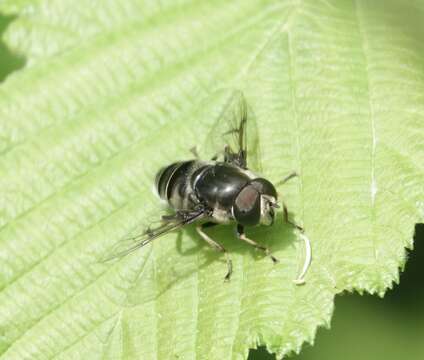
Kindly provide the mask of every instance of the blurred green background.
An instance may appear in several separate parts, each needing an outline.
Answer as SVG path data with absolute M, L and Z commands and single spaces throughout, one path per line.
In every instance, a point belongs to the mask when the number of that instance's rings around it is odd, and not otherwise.
M 304 346 L 300 355 L 292 356 L 291 360 L 393 360 L 424 360 L 424 288 L 423 284 L 424 266 L 424 224 L 418 224 L 415 230 L 415 250 L 409 253 L 409 258 L 404 271 L 401 275 L 399 285 L 395 285 L 393 289 L 388 291 L 383 299 L 376 296 L 353 294 L 347 294 L 336 297 L 336 303 L 335 310 L 331 324 L 331 330 L 323 329 L 318 330 L 314 346 L 308 345 Z M 257 350 L 251 350 L 249 360 L 270 360 L 276 358 L 261 348 Z
M 415 248 L 410 254 L 405 270 L 402 274 L 400 283 L 387 293 L 383 300 L 375 296 L 354 294 L 345 294 L 336 298 L 336 307 L 331 326 L 331 330 L 319 329 L 316 337 L 314 346 L 305 345 L 300 355 L 292 356 L 292 360 L 331 360 L 336 359 L 387 360 L 396 359 L 417 360 L 424 359 L 424 291 L 422 275 L 424 271 L 424 224 L 416 225 Z M 24 59 L 11 53 L 4 43 L 0 41 L 0 83 L 10 74 L 26 65 Z M 249 360 L 268 360 L 276 358 L 263 348 L 250 351 Z M 0 37 L 14 17 L 0 16 Z

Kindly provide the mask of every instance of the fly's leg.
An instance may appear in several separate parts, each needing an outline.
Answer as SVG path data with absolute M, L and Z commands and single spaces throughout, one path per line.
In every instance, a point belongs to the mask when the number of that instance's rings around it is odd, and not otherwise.
M 265 254 L 266 255 L 270 257 L 274 264 L 279 262 L 279 260 L 273 256 L 268 248 L 259 244 L 255 241 L 249 238 L 247 238 L 244 232 L 244 227 L 241 225 L 237 225 L 237 235 L 239 239 L 244 241 L 258 249 L 264 252 Z
M 163 224 L 165 224 L 174 223 L 185 219 L 186 215 L 186 213 L 177 211 L 177 212 L 173 214 L 169 214 L 163 215 L 162 214 L 160 222 Z
M 224 162 L 225 160 L 226 155 L 226 151 L 225 149 L 227 148 L 224 148 L 224 151 L 222 151 L 215 153 L 215 155 L 210 159 L 213 161 L 217 161 L 220 156 L 224 155 Z
M 286 204 L 282 200 L 283 214 L 285 222 L 290 224 L 297 229 L 303 232 L 303 228 L 300 226 L 289 220 L 288 211 Z M 280 181 L 276 183 L 276 186 L 280 186 L 284 184 L 288 181 L 295 177 L 297 177 L 300 175 L 295 171 L 294 171 Z M 282 197 L 280 196 L 279 196 L 280 198 Z
M 276 183 L 276 185 L 277 187 L 282 185 L 289 181 L 290 180 L 295 177 L 297 177 L 300 175 L 295 171 L 294 171 L 291 173 L 283 179 Z
M 303 266 L 301 271 L 297 278 L 292 282 L 296 284 L 297 285 L 301 285 L 305 283 L 305 282 L 304 278 L 312 260 L 312 252 L 311 248 L 310 241 L 306 235 L 304 234 L 303 229 L 300 233 L 300 236 L 304 242 L 305 246 L 305 258 Z
M 229 145 L 225 145 L 224 150 L 224 161 L 227 162 L 231 163 L 234 159 L 234 155 Z
M 303 232 L 303 228 L 295 223 L 290 221 L 289 219 L 287 206 L 286 205 L 283 200 L 282 202 L 283 212 L 284 221 L 300 231 Z M 280 181 L 276 183 L 276 186 L 280 186 L 284 184 L 288 181 L 295 177 L 299 176 L 297 172 L 295 171 L 294 171 Z M 282 197 L 280 196 L 279 196 L 280 198 Z
M 194 155 L 195 159 L 199 160 L 200 159 L 199 154 L 197 148 L 197 146 L 193 146 L 195 147 L 192 147 L 189 151 Z
M 162 215 L 161 217 L 161 221 L 165 223 L 172 222 L 178 220 L 178 218 L 176 214 L 171 214 L 173 215 Z
M 287 223 L 291 225 L 295 228 L 299 230 L 299 231 L 303 233 L 304 231 L 303 227 L 300 226 L 290 220 L 289 219 L 288 213 L 288 209 L 285 203 L 282 201 L 283 212 L 284 220 Z
M 226 249 L 220 244 L 207 235 L 204 231 L 205 228 L 211 227 L 217 225 L 216 223 L 209 222 L 196 226 L 196 230 L 203 240 L 205 240 L 210 246 L 216 250 L 225 254 L 227 266 L 227 273 L 225 277 L 225 281 L 228 281 L 230 279 L 232 272 L 232 262 L 230 258 Z
M 200 160 L 200 156 L 198 151 L 198 147 L 196 146 L 195 146 L 188 150 L 192 153 L 196 160 Z M 218 158 L 221 153 L 222 155 L 222 152 L 218 152 L 220 153 L 216 153 L 211 159 L 212 161 L 216 161 Z
M 184 224 L 188 224 L 190 223 L 198 217 L 197 215 L 201 215 L 205 213 L 205 209 L 203 205 L 201 204 L 200 203 L 196 210 L 191 211 L 179 210 L 174 213 L 175 214 L 163 215 L 161 217 L 161 221 L 164 223 L 168 223 L 180 221 L 189 221 Z M 191 221 L 190 218 L 194 218 Z
M 309 238 L 305 235 L 303 227 L 300 226 L 295 223 L 290 221 L 288 217 L 288 212 L 287 207 L 284 202 L 282 202 L 283 206 L 283 208 L 284 220 L 298 230 L 299 230 L 300 236 L 304 242 L 305 248 L 305 258 L 303 266 L 301 272 L 298 276 L 293 282 L 298 285 L 301 285 L 305 283 L 304 276 L 305 276 L 308 269 L 312 260 L 312 252 Z
M 299 231 L 300 236 L 304 242 L 305 248 L 305 257 L 303 266 L 301 271 L 297 278 L 293 282 L 297 285 L 301 285 L 305 283 L 304 278 L 312 260 L 312 252 L 309 238 L 305 234 L 303 227 L 289 220 L 288 211 L 286 204 L 282 200 L 283 213 L 284 221 L 292 226 Z M 276 184 L 277 186 L 285 184 L 286 182 L 295 177 L 300 175 L 294 171 L 282 180 Z

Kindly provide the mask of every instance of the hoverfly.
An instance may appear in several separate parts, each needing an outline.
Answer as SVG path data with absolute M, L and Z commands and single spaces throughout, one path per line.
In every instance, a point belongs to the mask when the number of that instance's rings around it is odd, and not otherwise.
M 247 137 L 248 109 L 244 96 L 240 91 L 233 91 L 229 99 L 224 106 L 215 125 L 218 135 L 209 137 L 210 143 L 222 143 L 222 149 L 214 149 L 219 152 L 208 161 L 200 160 L 195 147 L 192 151 L 196 158 L 188 160 L 175 162 L 162 168 L 157 172 L 155 180 L 155 190 L 161 199 L 166 201 L 173 214 L 161 216 L 160 225 L 146 230 L 136 237 L 131 238 L 132 245 L 105 260 L 122 257 L 148 244 L 156 238 L 192 223 L 196 224 L 196 230 L 200 237 L 216 250 L 223 253 L 226 257 L 227 269 L 225 280 L 229 280 L 232 273 L 232 262 L 226 249 L 217 241 L 209 236 L 204 230 L 210 227 L 222 224 L 235 224 L 237 237 L 241 240 L 264 252 L 275 264 L 279 261 L 272 255 L 269 249 L 246 236 L 245 227 L 262 225 L 269 226 L 273 224 L 277 210 L 281 207 L 285 221 L 298 230 L 305 243 L 306 254 L 303 267 L 299 277 L 293 281 L 297 284 L 304 284 L 304 277 L 311 261 L 311 249 L 309 241 L 302 228 L 288 219 L 288 209 L 282 200 L 279 204 L 276 188 L 270 181 L 251 171 L 248 166 L 248 145 L 255 146 L 255 140 L 249 141 Z M 283 183 L 298 174 L 293 173 L 279 183 Z

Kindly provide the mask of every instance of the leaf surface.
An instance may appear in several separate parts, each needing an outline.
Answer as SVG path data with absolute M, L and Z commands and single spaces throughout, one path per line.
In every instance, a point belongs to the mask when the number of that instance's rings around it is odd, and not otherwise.
M 405 247 L 411 248 L 414 223 L 424 221 L 424 144 L 423 140 L 424 90 L 423 35 L 424 5 L 417 1 L 404 6 L 392 1 L 182 1 L 79 1 L 77 9 L 71 0 L 3 1 L 0 11 L 18 16 L 3 35 L 10 48 L 26 56 L 28 66 L 8 78 L 0 87 L 0 351 L 2 359 L 136 359 L 245 359 L 249 348 L 262 344 L 280 356 L 299 350 L 303 342 L 313 342 L 317 326 L 329 326 L 335 294 L 348 290 L 381 294 L 398 279 L 398 272 L 405 262 Z M 218 94 L 240 88 L 256 118 L 263 175 L 275 183 L 296 169 L 301 175 L 279 189 L 294 219 L 305 227 L 313 246 L 313 262 L 303 287 L 292 284 L 303 259 L 303 247 L 295 232 L 280 219 L 273 227 L 248 230 L 249 236 L 270 247 L 280 262 L 278 266 L 235 239 L 231 228 L 209 230 L 230 252 L 235 268 L 231 283 L 223 284 L 226 269 L 222 258 L 204 245 L 191 228 L 165 237 L 112 265 L 99 262 L 99 257 L 157 210 L 157 200 L 151 189 L 156 170 L 170 162 L 191 157 L 189 148 L 205 143 L 219 105 Z

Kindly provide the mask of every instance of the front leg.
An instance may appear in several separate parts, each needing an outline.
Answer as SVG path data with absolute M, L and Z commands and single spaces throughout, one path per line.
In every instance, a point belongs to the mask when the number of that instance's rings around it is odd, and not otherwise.
M 269 256 L 274 263 L 274 264 L 279 262 L 279 260 L 272 255 L 267 247 L 261 245 L 255 241 L 249 238 L 247 238 L 244 232 L 244 227 L 238 223 L 237 228 L 237 234 L 238 238 L 246 242 L 265 253 L 265 255 Z
M 284 221 L 300 231 L 301 232 L 303 233 L 304 231 L 303 227 L 302 227 L 294 222 L 290 221 L 288 211 L 288 209 L 283 200 L 282 203 L 283 211 Z
M 284 220 L 289 224 L 299 231 L 301 237 L 304 242 L 305 248 L 305 257 L 304 262 L 301 273 L 299 275 L 293 282 L 298 285 L 301 285 L 305 283 L 304 278 L 307 272 L 312 260 L 312 251 L 310 241 L 308 237 L 305 234 L 303 227 L 289 220 L 287 207 L 284 202 L 282 202 L 283 208 Z

